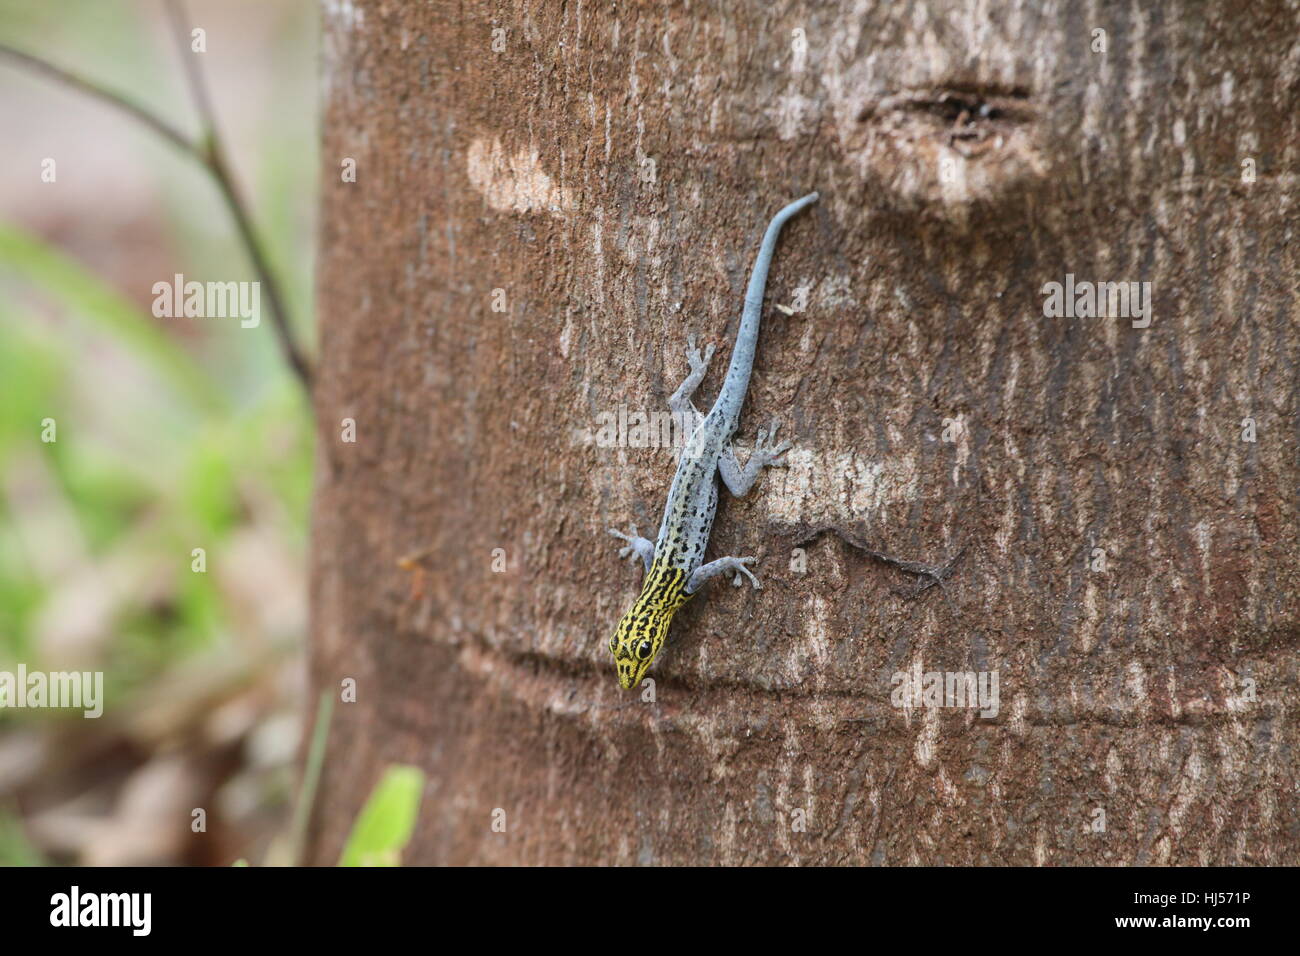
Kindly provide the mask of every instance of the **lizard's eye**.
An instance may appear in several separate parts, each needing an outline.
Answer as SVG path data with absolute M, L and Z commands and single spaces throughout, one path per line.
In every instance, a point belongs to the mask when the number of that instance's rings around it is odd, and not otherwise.
M 638 659 L 644 661 L 649 659 L 652 649 L 652 643 L 648 640 L 643 640 L 638 646 L 636 652 Z
M 616 637 L 611 637 L 609 645 L 609 649 L 612 655 L 617 656 L 618 641 Z

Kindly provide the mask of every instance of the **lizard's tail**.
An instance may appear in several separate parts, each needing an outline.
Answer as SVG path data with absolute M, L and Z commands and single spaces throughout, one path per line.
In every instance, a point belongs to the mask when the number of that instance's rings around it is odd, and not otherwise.
M 820 194 L 813 192 L 785 206 L 772 219 L 768 226 L 753 267 L 745 298 L 742 319 L 725 380 L 712 411 L 721 414 L 729 426 L 729 431 L 734 430 L 746 393 L 756 351 L 764 295 L 768 271 L 779 235 L 785 223 L 800 211 L 818 200 Z

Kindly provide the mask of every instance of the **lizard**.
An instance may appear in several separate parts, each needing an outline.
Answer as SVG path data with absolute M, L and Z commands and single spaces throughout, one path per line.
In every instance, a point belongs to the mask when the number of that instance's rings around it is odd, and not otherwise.
M 716 513 L 719 477 L 734 497 L 745 496 L 764 467 L 782 465 L 789 441 L 774 444 L 778 421 L 759 431 L 753 454 L 742 469 L 730 444 L 745 399 L 755 357 L 767 274 L 780 232 L 788 220 L 820 197 L 815 191 L 785 206 L 773 217 L 766 230 L 752 270 L 728 370 L 716 400 L 707 415 L 696 410 L 690 398 L 704 378 L 715 347 L 710 344 L 701 356 L 693 337 L 688 338 L 687 358 L 690 372 L 669 400 L 669 409 L 690 435 L 682 448 L 655 542 L 640 536 L 634 525 L 629 535 L 612 528 L 607 532 L 625 542 L 619 557 L 640 557 L 645 569 L 641 590 L 633 605 L 620 620 L 609 643 L 621 687 L 627 691 L 637 686 L 664 646 L 673 615 L 712 578 L 732 572 L 735 586 L 743 586 L 742 575 L 756 590 L 762 586 L 747 565 L 757 560 L 752 556 L 726 556 L 704 564 L 703 557 Z

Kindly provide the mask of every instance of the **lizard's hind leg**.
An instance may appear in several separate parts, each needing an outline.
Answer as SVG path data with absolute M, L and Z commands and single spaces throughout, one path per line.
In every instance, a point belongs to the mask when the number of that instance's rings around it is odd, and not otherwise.
M 738 587 L 743 585 L 742 575 L 748 579 L 755 589 L 761 589 L 761 584 L 745 564 L 758 560 L 753 556 L 738 557 L 730 556 L 721 558 L 698 567 L 689 578 L 686 587 L 687 594 L 694 594 L 709 580 L 717 575 L 734 572 L 733 584 Z
M 639 536 L 636 526 L 632 526 L 632 534 L 628 535 L 613 529 L 607 529 L 610 534 L 626 542 L 626 546 L 620 549 L 619 558 L 628 558 L 634 554 L 642 559 L 645 570 L 649 571 L 652 563 L 655 546 L 654 542 Z
M 731 494 L 735 497 L 743 497 L 750 489 L 763 467 L 783 467 L 786 463 L 780 459 L 790 447 L 790 441 L 783 441 L 779 444 L 765 445 L 766 441 L 774 441 L 779 422 L 774 419 L 769 429 L 760 429 L 753 453 L 742 470 L 731 447 L 724 450 L 718 461 L 719 474 Z
M 691 398 L 707 371 L 708 365 L 714 353 L 714 346 L 709 344 L 702 356 L 696 345 L 695 339 L 692 335 L 688 340 L 687 358 L 690 371 L 677 390 L 670 398 L 668 403 L 671 411 L 685 418 L 688 412 L 698 417 L 699 413 L 691 405 Z M 682 424 L 693 428 L 693 422 L 685 419 Z

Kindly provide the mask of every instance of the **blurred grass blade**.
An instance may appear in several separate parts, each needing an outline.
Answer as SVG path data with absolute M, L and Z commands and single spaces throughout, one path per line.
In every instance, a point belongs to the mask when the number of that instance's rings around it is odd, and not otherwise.
M 339 862 L 339 866 L 400 866 L 402 852 L 413 832 L 420 805 L 424 781 L 424 773 L 414 766 L 390 766 L 358 817 Z
M 0 269 L 6 268 L 43 289 L 50 297 L 66 306 L 78 316 L 95 323 L 140 359 L 145 361 L 199 409 L 208 413 L 224 411 L 228 403 L 204 370 L 148 316 L 78 263 L 31 234 L 7 224 L 0 223 Z
M 311 817 L 326 750 L 329 727 L 332 719 L 333 691 L 325 688 L 319 695 L 316 719 L 291 828 L 290 845 L 290 859 L 294 865 L 302 865 L 306 841 L 307 828 Z

